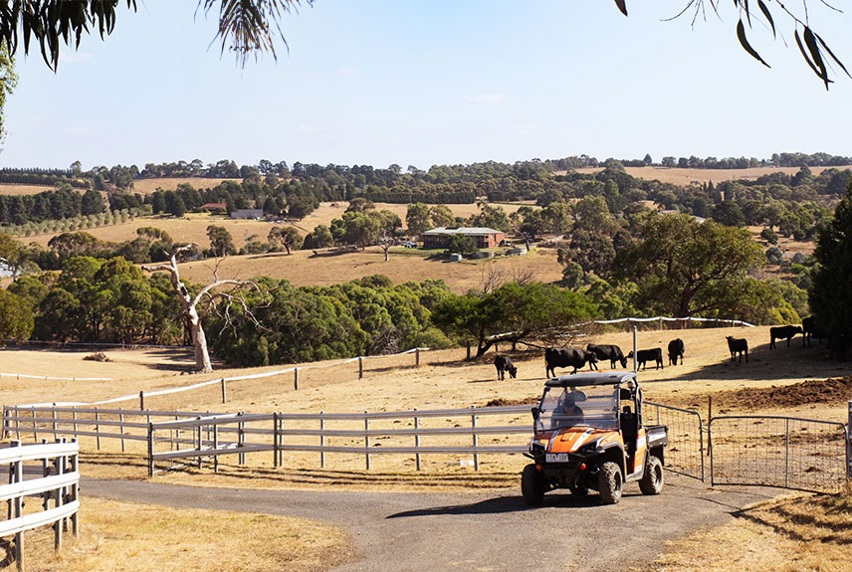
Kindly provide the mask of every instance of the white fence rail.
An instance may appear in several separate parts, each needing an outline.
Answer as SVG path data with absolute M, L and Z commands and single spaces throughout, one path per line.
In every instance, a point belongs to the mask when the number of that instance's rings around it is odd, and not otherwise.
M 38 407 L 57 406 L 74 407 L 111 405 L 128 402 L 138 402 L 140 411 L 145 409 L 145 399 L 154 397 L 180 393 L 218 385 L 221 389 L 222 403 L 227 403 L 228 383 L 239 381 L 262 379 L 272 377 L 280 377 L 288 374 L 293 376 L 293 386 L 296 391 L 300 388 L 300 374 L 310 370 L 330 368 L 358 362 L 358 379 L 363 378 L 365 371 L 365 361 L 370 360 L 378 360 L 392 358 L 412 354 L 414 358 L 412 366 L 419 367 L 421 362 L 421 353 L 430 348 L 415 348 L 395 354 L 371 356 L 361 356 L 339 360 L 319 365 L 300 365 L 277 370 L 248 375 L 216 378 L 190 385 L 147 392 L 143 391 L 129 395 L 120 396 L 95 402 L 71 402 L 30 404 L 20 407 Z M 0 373 L 0 376 L 9 376 L 21 378 L 87 381 L 109 381 L 109 378 L 50 378 L 39 376 L 20 374 L 6 374 Z
M 272 452 L 274 467 L 283 466 L 288 453 L 318 453 L 320 467 L 325 468 L 328 454 L 353 454 L 363 456 L 366 470 L 372 469 L 372 456 L 392 454 L 413 457 L 418 471 L 422 469 L 421 455 L 432 454 L 471 456 L 470 464 L 478 471 L 481 454 L 520 454 L 527 450 L 526 444 L 532 431 L 531 423 L 519 422 L 530 414 L 527 406 L 500 407 L 392 412 L 367 412 L 356 414 L 289 414 L 283 413 L 222 415 L 151 423 L 149 431 L 149 475 L 156 473 L 158 463 L 189 459 L 201 466 L 203 457 L 212 457 L 214 470 L 218 470 L 218 456 L 238 454 L 240 463 L 244 463 L 246 453 Z M 436 426 L 424 427 L 426 420 L 441 420 Z M 502 425 L 488 424 L 494 417 L 502 417 Z M 440 438 L 441 444 L 424 444 L 425 440 Z M 508 444 L 502 444 L 516 435 L 524 435 Z
M 79 445 L 75 442 L 46 443 L 22 446 L 20 441 L 12 441 L 10 448 L 0 449 L 0 465 L 8 465 L 9 483 L 0 486 L 0 501 L 6 501 L 8 505 L 7 519 L 0 521 L 0 537 L 15 535 L 15 557 L 18 570 L 24 570 L 24 532 L 51 524 L 54 528 L 54 546 L 57 551 L 61 548 L 63 531 L 67 528 L 67 520 L 71 521 L 74 536 L 78 534 L 79 481 L 78 462 Z M 42 510 L 24 513 L 24 498 L 33 496 L 42 497 Z M 36 467 L 42 476 L 35 478 L 26 478 L 25 463 L 35 461 L 41 465 Z

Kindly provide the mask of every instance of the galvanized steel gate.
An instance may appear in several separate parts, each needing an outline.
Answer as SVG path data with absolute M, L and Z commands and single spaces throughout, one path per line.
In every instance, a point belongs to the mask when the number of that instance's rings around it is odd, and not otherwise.
M 850 465 L 848 457 L 849 439 L 846 426 L 840 423 L 780 416 L 723 416 L 712 418 L 708 426 L 711 484 L 760 485 L 829 493 L 839 492 L 845 486 Z

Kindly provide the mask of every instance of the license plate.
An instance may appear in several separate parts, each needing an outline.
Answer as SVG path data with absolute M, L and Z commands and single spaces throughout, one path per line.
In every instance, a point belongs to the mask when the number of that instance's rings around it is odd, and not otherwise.
M 564 463 L 569 462 L 569 455 L 566 453 L 560 453 L 556 454 L 552 453 L 548 453 L 546 456 L 546 462 L 551 463 Z

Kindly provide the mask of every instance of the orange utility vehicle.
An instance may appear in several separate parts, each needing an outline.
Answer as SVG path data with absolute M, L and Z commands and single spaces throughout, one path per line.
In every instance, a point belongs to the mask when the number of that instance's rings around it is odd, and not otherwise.
M 668 442 L 667 427 L 663 425 L 645 426 L 642 415 L 642 394 L 635 373 L 614 371 L 566 375 L 547 380 L 539 405 L 532 408 L 534 432 L 527 455 L 535 462 L 525 466 L 522 475 L 522 495 L 529 506 L 542 504 L 546 491 L 558 488 L 568 488 L 573 494 L 583 496 L 591 489 L 598 491 L 604 504 L 616 504 L 620 499 L 624 482 L 638 481 L 641 492 L 647 495 L 659 495 L 663 486 L 664 449 Z

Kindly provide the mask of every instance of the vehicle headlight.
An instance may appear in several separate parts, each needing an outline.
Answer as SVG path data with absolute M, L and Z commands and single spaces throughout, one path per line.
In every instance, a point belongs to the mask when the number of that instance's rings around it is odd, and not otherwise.
M 605 450 L 601 447 L 601 443 L 602 439 L 597 439 L 589 443 L 588 443 L 581 447 L 581 452 L 587 454 L 595 453 L 600 454 Z

